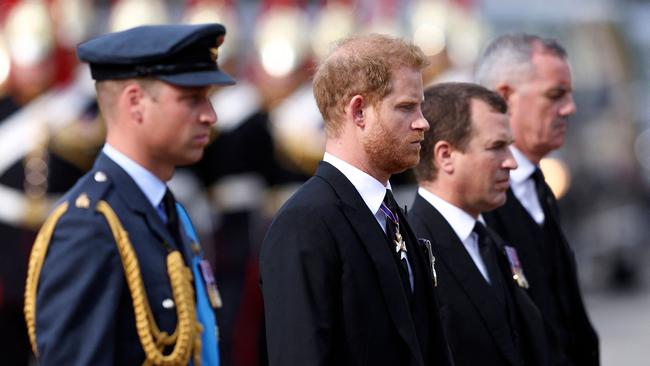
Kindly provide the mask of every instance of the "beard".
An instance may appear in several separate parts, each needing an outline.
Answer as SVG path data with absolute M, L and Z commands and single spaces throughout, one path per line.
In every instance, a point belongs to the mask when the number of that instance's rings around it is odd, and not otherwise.
M 368 157 L 369 162 L 375 167 L 384 172 L 390 175 L 402 172 L 416 165 L 419 161 L 419 149 L 413 146 L 412 141 L 422 139 L 423 132 L 414 132 L 406 136 L 396 136 L 386 129 L 383 121 L 379 119 L 367 136 L 362 142 L 364 150 Z

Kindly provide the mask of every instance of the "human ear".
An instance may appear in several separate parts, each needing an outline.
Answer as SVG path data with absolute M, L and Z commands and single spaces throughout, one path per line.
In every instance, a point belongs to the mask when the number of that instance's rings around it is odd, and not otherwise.
M 365 101 L 362 95 L 355 95 L 350 101 L 348 105 L 349 116 L 350 116 L 352 120 L 356 125 L 360 127 L 364 127 L 366 122 L 364 110 L 363 109 L 365 105 Z
M 495 89 L 496 92 L 507 102 L 509 102 L 509 100 L 514 90 L 509 84 L 505 83 L 501 84 L 499 84 Z
M 452 145 L 446 141 L 442 140 L 436 143 L 433 150 L 433 154 L 434 162 L 438 170 L 444 172 L 448 174 L 452 174 L 454 170 L 454 163 L 455 151 Z
M 123 103 L 126 107 L 127 112 L 131 119 L 141 124 L 143 117 L 143 113 L 144 109 L 143 100 L 144 94 L 142 89 L 139 85 L 135 84 L 130 84 L 123 89 L 122 95 L 122 99 Z

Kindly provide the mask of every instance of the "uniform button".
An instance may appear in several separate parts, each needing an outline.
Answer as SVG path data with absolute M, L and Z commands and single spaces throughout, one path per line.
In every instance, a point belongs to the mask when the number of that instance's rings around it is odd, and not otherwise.
M 100 182 L 105 182 L 107 179 L 107 177 L 105 173 L 101 171 L 99 171 L 95 173 L 94 176 L 95 181 Z
M 175 305 L 174 301 L 172 299 L 168 298 L 162 301 L 162 304 L 163 308 L 168 309 L 170 309 L 174 307 Z

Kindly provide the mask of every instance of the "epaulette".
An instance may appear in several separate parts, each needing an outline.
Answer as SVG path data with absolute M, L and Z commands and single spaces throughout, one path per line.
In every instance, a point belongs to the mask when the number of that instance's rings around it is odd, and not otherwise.
M 76 209 L 83 210 L 93 208 L 93 210 L 88 210 L 91 214 L 98 202 L 102 200 L 110 189 L 113 184 L 109 176 L 104 172 L 99 170 L 89 172 L 67 195 L 63 200 L 68 202 L 69 208 L 72 210 Z
M 96 207 L 109 189 L 111 183 L 105 172 L 95 171 L 87 174 L 68 192 L 52 211 L 41 227 L 36 238 L 31 250 L 28 266 L 24 298 L 24 313 L 30 341 L 34 354 L 38 356 L 35 331 L 36 311 L 36 299 L 38 284 L 42 267 L 44 263 L 52 236 L 58 222 L 66 213 L 77 214 L 94 214 Z

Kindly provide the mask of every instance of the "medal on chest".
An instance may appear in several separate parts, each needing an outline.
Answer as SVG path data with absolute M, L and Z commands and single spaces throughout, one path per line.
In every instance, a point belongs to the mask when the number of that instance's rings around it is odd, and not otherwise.
M 529 288 L 528 282 L 524 274 L 523 268 L 520 261 L 516 250 L 514 247 L 505 245 L 505 250 L 511 269 L 513 279 L 514 279 L 518 286 L 525 289 Z
M 208 297 L 212 307 L 216 309 L 222 307 L 222 300 L 219 292 L 217 288 L 210 263 L 207 260 L 203 259 L 199 263 L 200 268 L 202 277 L 207 289 Z
M 406 259 L 407 257 L 406 253 L 407 251 L 406 243 L 403 238 L 399 230 L 399 224 L 397 224 L 395 228 L 395 237 L 394 241 L 396 253 L 400 254 L 400 259 Z
M 393 235 L 388 234 L 393 237 L 393 242 L 395 246 L 395 250 L 399 255 L 401 259 L 407 259 L 407 250 L 406 243 L 400 232 L 399 217 L 384 204 L 382 203 L 380 209 L 391 223 L 393 227 L 394 231 Z M 388 222 L 386 227 L 387 233 L 389 229 Z

